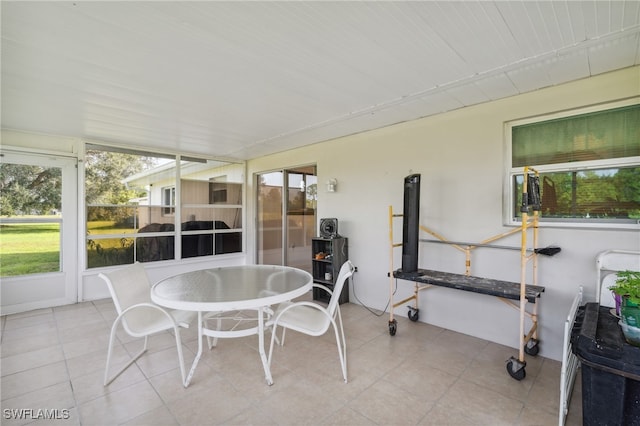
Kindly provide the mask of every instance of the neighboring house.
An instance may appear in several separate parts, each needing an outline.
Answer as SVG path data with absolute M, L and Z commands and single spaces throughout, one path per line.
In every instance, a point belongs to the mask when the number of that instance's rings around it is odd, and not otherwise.
M 174 161 L 166 163 L 125 178 L 123 182 L 130 188 L 146 192 L 145 196 L 130 199 L 127 204 L 101 207 L 118 217 L 127 217 L 126 226 L 134 231 L 123 231 L 119 225 L 107 233 L 93 234 L 88 232 L 88 267 L 96 267 L 114 265 L 136 261 L 146 262 L 242 252 L 243 164 L 201 160 L 197 161 L 183 161 L 178 170 Z M 180 245 L 176 246 L 175 235 L 180 235 Z M 176 188 L 178 172 L 180 176 L 180 187 Z M 180 251 L 180 256 L 176 256 L 176 247 Z M 176 233 L 176 222 L 181 224 Z M 175 198 L 179 190 L 181 197 Z M 114 245 L 112 241 L 122 241 Z

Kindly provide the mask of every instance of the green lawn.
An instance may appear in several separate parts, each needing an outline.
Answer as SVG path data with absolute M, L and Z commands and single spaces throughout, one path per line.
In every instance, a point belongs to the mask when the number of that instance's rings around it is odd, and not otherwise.
M 60 224 L 54 223 L 50 224 L 0 224 L 0 277 L 59 271 Z
M 0 277 L 24 275 L 37 273 L 56 272 L 60 270 L 60 225 L 56 223 L 46 224 L 20 223 L 22 224 L 0 224 Z M 89 222 L 89 236 L 110 233 L 134 233 L 134 229 L 117 229 L 112 221 Z M 121 239 L 94 240 L 100 245 L 101 251 L 120 250 L 122 243 Z M 89 251 L 89 266 L 94 267 L 106 264 L 114 259 L 100 259 L 105 256 L 97 256 L 95 248 Z M 86 254 L 79 253 L 80 257 Z

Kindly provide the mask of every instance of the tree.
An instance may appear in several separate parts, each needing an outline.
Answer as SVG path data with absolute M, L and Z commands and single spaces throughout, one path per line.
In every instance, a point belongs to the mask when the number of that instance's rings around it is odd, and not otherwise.
M 146 195 L 146 190 L 139 188 L 128 188 L 122 180 L 146 169 L 153 167 L 156 163 L 157 158 L 99 150 L 88 150 L 85 157 L 85 197 L 87 205 L 127 205 L 130 199 Z M 120 221 L 125 220 L 133 213 L 128 209 L 93 206 L 87 209 L 88 221 L 103 220 L 111 220 Z
M 53 211 L 61 209 L 61 190 L 62 184 L 61 169 L 54 167 L 46 167 L 14 164 L 2 163 L 0 167 L 0 191 L 2 195 L 0 199 L 0 215 L 8 216 L 34 214 L 39 215 L 49 214 Z
M 104 151 L 93 150 L 86 153 L 85 162 L 85 192 L 87 204 L 119 204 L 126 203 L 129 199 L 144 195 L 144 191 L 127 188 L 123 181 L 126 178 L 142 171 L 155 165 L 155 159 L 151 157 L 144 157 L 136 155 Z

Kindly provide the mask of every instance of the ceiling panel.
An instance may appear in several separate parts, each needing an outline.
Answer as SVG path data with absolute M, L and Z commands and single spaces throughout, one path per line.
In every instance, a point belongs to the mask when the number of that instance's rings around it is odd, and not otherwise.
M 552 82 L 549 75 L 550 62 L 548 59 L 545 61 L 539 61 L 533 62 L 523 67 L 508 71 L 507 74 L 519 92 L 520 93 L 524 93 L 542 88 L 551 86 Z
M 468 106 L 472 105 L 486 102 L 490 100 L 490 99 L 473 81 L 469 83 L 464 85 L 459 85 L 447 90 L 446 93 L 453 97 L 463 105 Z
M 475 80 L 474 83 L 490 100 L 495 100 L 519 94 L 517 89 L 505 73 L 499 73 L 501 74 L 492 75 L 482 79 Z
M 269 2 L 190 2 L 174 1 L 122 2 L 101 1 L 55 2 L 1 2 L 2 63 L 1 74 L 2 127 L 166 150 L 247 159 L 517 94 L 625 67 L 640 64 L 640 1 L 625 1 L 591 1 Z
M 639 34 L 636 33 L 629 36 L 605 40 L 601 43 L 589 48 L 589 61 L 592 74 L 599 74 L 605 72 L 630 66 L 634 64 L 635 59 L 634 54 L 637 50 L 639 42 Z
M 582 49 L 580 50 L 571 50 L 567 52 L 560 53 L 556 56 L 549 60 L 549 66 L 548 73 L 551 83 L 556 85 L 590 76 L 589 61 L 587 49 Z

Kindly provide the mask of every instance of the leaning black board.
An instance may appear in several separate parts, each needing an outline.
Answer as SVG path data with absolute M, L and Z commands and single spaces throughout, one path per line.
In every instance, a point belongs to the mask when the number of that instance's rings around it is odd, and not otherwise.
M 400 279 L 438 286 L 473 292 L 515 300 L 520 300 L 520 283 L 504 281 L 439 271 L 419 269 L 415 272 L 407 273 L 400 270 L 394 271 L 394 277 Z M 533 285 L 525 285 L 525 296 L 528 302 L 535 303 L 540 294 L 545 291 L 545 287 Z

